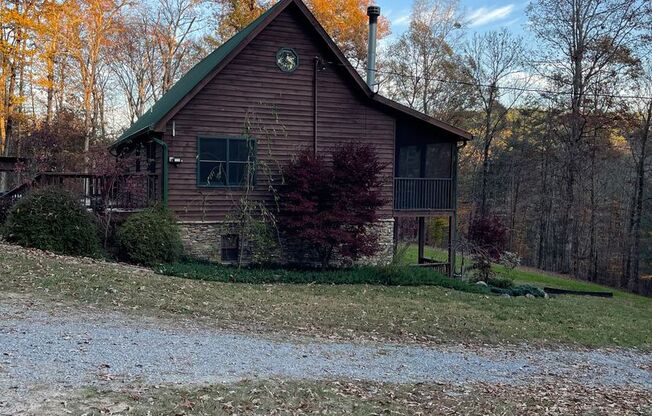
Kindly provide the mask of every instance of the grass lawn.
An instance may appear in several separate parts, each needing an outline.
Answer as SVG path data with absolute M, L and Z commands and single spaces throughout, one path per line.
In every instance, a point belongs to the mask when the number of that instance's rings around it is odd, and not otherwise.
M 519 268 L 510 270 L 503 266 L 496 264 L 492 268 L 498 274 L 512 278 L 516 284 L 529 284 L 541 287 L 551 287 L 570 290 L 585 291 L 608 291 L 613 292 L 618 296 L 628 293 L 613 288 L 607 287 L 589 282 L 547 274 L 544 272 L 531 271 L 524 268 Z M 447 252 L 441 249 L 425 246 L 425 253 L 426 257 L 440 261 L 447 261 Z M 404 255 L 400 261 L 403 264 L 416 264 L 418 256 L 418 249 L 416 245 L 412 245 L 406 250 Z M 470 259 L 465 259 L 466 265 L 470 264 Z M 458 268 L 460 263 L 460 257 L 458 256 L 457 260 Z
M 271 380 L 267 381 L 245 381 L 234 384 L 194 387 L 131 387 L 117 391 L 93 388 L 86 389 L 65 400 L 67 410 L 75 414 L 99 415 L 103 414 L 164 415 L 304 414 L 378 415 L 383 414 L 461 414 L 504 415 L 543 414 L 542 410 L 554 409 L 553 414 L 616 414 L 625 415 L 644 414 L 652 408 L 647 392 L 633 389 L 606 389 L 576 385 L 561 386 L 543 382 L 525 387 L 518 387 L 482 384 L 467 386 L 429 385 L 395 385 L 359 382 L 333 381 L 315 382 L 311 381 L 293 382 Z M 46 410 L 55 411 L 62 406 L 59 400 Z
M 221 328 L 251 328 L 272 333 L 280 332 L 348 339 L 485 343 L 517 343 L 526 342 L 536 345 L 556 346 L 562 344 L 596 347 L 605 346 L 637 347 L 648 350 L 652 347 L 652 299 L 620 292 L 612 299 L 589 298 L 568 296 L 548 299 L 504 298 L 429 286 L 397 287 L 358 285 L 338 285 L 238 284 L 201 281 L 162 276 L 121 265 L 60 257 L 0 244 L 0 292 L 18 293 L 78 304 L 89 304 L 102 308 L 154 315 L 195 317 Z M 569 284 L 566 279 L 522 274 L 529 283 L 562 286 Z

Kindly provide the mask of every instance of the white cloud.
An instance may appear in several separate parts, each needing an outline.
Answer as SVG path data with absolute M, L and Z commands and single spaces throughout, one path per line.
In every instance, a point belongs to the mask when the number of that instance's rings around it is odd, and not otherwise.
M 484 25 L 498 21 L 506 18 L 513 12 L 514 8 L 514 4 L 509 4 L 509 5 L 497 8 L 492 9 L 484 7 L 475 10 L 470 14 L 469 19 L 469 25 L 472 27 L 476 27 Z
M 522 19 L 518 18 L 515 18 L 503 24 L 501 26 L 508 27 L 512 26 L 518 23 Z
M 392 21 L 392 25 L 395 26 L 404 26 L 408 24 L 410 20 L 410 16 L 409 14 L 405 14 L 398 17 Z

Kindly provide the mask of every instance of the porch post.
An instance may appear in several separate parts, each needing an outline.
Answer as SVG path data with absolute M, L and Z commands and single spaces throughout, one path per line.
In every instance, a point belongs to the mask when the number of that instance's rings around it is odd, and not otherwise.
M 448 254 L 449 268 L 448 272 L 451 279 L 454 275 L 456 260 L 457 238 L 457 203 L 458 181 L 458 166 L 459 148 L 456 144 L 453 149 L 451 170 L 452 184 L 452 199 L 451 203 L 452 209 L 449 216 L 449 256 Z
M 418 220 L 418 264 L 422 264 L 425 257 L 425 231 L 426 233 L 425 224 L 425 217 L 419 217 Z
M 169 152 L 167 143 L 157 137 L 153 137 L 153 141 L 161 147 L 162 151 L 162 167 L 161 165 L 162 178 L 161 193 L 163 206 L 167 207 L 168 203 L 169 182 L 168 175 Z
M 448 264 L 449 262 L 448 274 L 451 279 L 454 275 L 456 262 L 456 241 L 457 237 L 456 232 L 456 212 L 452 212 L 449 217 L 449 226 L 448 257 Z

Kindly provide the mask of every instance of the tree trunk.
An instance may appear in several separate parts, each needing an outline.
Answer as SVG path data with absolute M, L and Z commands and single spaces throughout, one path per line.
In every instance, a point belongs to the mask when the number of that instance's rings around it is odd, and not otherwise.
M 53 57 L 48 57 L 47 70 L 47 77 L 46 116 L 46 124 L 51 125 L 52 121 L 53 111 L 54 89 L 54 84 L 55 80 L 54 69 L 55 71 Z
M 647 155 L 647 142 L 649 138 L 652 119 L 652 100 L 650 100 L 644 122 L 641 138 L 641 150 L 637 172 L 637 194 L 635 209 L 633 233 L 632 264 L 631 272 L 629 276 L 628 287 L 629 291 L 636 291 L 637 289 L 639 278 L 640 254 L 641 234 L 641 226 L 643 210 L 645 179 L 645 166 Z
M 517 252 L 515 246 L 516 224 L 516 218 L 518 210 L 519 195 L 521 184 L 521 177 L 518 173 L 517 175 L 512 175 L 515 176 L 515 183 L 513 187 L 512 207 L 511 212 L 511 217 L 510 236 L 509 243 L 510 251 Z
M 492 85 L 485 109 L 485 119 L 483 148 L 482 171 L 482 179 L 481 190 L 480 207 L 479 211 L 481 217 L 485 217 L 488 213 L 487 193 L 489 169 L 489 154 L 491 145 L 493 138 L 493 132 L 491 127 L 492 123 L 492 115 L 494 96 L 494 88 Z
M 7 100 L 8 100 L 6 87 L 7 78 L 6 74 L 8 65 L 6 56 L 4 54 L 0 54 L 0 155 L 3 155 L 7 140 L 6 126 L 7 118 Z
M 625 241 L 625 256 L 622 275 L 619 286 L 621 288 L 626 288 L 628 285 L 632 271 L 632 266 L 633 232 L 635 223 L 638 188 L 636 187 L 632 195 L 630 205 L 628 226 Z
M 537 268 L 542 269 L 545 263 L 545 254 L 546 252 L 545 247 L 547 228 L 546 226 L 547 222 L 547 217 L 546 213 L 550 214 L 550 211 L 546 209 L 547 203 L 546 199 L 548 196 L 547 181 L 548 183 L 548 158 L 546 153 L 543 162 L 541 180 L 541 191 L 539 201 L 539 240 L 537 260 Z
M 597 206 L 596 208 L 595 185 L 595 146 L 593 146 L 591 156 L 591 174 L 590 197 L 591 210 L 590 221 L 589 266 L 589 281 L 595 281 L 597 277 L 596 274 L 596 263 L 597 259 L 596 252 L 595 231 L 596 227 L 596 214 Z
M 10 152 L 11 145 L 14 139 L 14 127 L 15 115 L 14 115 L 16 100 L 16 92 L 15 94 L 17 73 L 15 60 L 13 63 L 9 63 L 9 80 L 6 99 L 5 100 L 6 103 L 5 135 L 3 155 L 8 156 Z
M 572 66 L 572 85 L 570 131 L 567 150 L 568 156 L 567 166 L 568 172 L 566 183 L 566 198 L 562 223 L 562 244 L 561 269 L 562 273 L 576 272 L 577 250 L 577 222 L 575 210 L 575 188 L 578 152 L 583 133 L 582 107 L 584 96 L 583 58 L 585 51 L 585 35 L 583 31 L 582 11 L 580 2 L 573 1 L 572 19 L 573 29 L 570 55 Z

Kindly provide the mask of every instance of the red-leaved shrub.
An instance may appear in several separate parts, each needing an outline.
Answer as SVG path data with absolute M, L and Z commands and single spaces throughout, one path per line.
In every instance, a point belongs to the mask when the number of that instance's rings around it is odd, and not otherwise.
M 280 191 L 279 228 L 290 238 L 313 250 L 318 254 L 322 267 L 328 267 L 333 254 L 336 250 L 342 257 L 354 260 L 362 256 L 372 255 L 378 251 L 377 236 L 368 229 L 377 219 L 377 211 L 385 202 L 382 198 L 381 191 L 382 181 L 381 174 L 383 167 L 371 147 L 349 144 L 332 152 L 332 162 L 307 150 L 302 152 L 283 170 L 286 184 Z
M 504 251 L 507 243 L 507 230 L 498 217 L 494 216 L 487 216 L 477 218 L 470 224 L 469 228 L 468 239 L 480 249 L 483 251 L 494 261 L 499 260 L 501 255 Z

